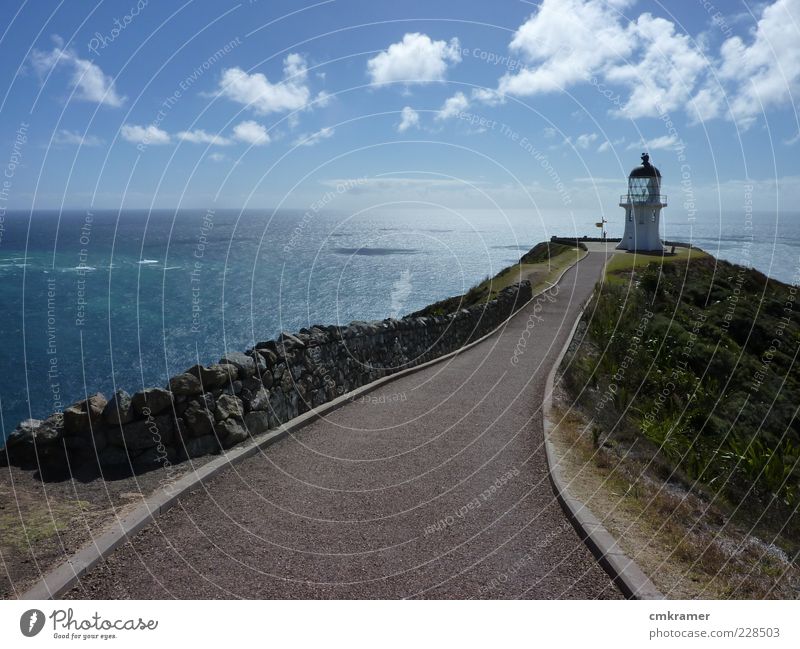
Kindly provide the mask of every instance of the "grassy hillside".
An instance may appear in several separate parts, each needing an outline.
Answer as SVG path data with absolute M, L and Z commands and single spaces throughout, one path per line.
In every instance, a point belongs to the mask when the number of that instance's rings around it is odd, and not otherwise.
M 796 364 L 800 343 L 800 319 L 796 288 L 765 277 L 759 272 L 723 262 L 695 250 L 666 260 L 628 255 L 616 256 L 608 266 L 607 275 L 584 313 L 581 345 L 574 344 L 565 361 L 565 385 L 601 429 L 611 431 L 610 440 L 635 441 L 664 480 L 675 480 L 727 504 L 731 515 L 789 538 L 797 539 L 800 496 L 800 373 Z
M 505 268 L 492 278 L 488 277 L 469 289 L 465 294 L 448 298 L 432 304 L 410 315 L 414 317 L 448 314 L 478 304 L 489 301 L 505 288 L 526 279 L 531 281 L 534 292 L 576 260 L 576 256 L 582 256 L 584 252 L 573 246 L 550 242 L 541 242 L 524 255 L 518 263 Z

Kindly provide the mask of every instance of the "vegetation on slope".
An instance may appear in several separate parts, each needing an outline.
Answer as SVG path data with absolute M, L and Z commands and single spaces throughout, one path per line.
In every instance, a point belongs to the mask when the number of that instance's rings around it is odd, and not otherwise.
M 511 285 L 527 279 L 531 280 L 534 290 L 537 291 L 537 284 L 544 281 L 553 274 L 564 269 L 576 259 L 575 255 L 580 252 L 576 247 L 559 243 L 540 242 L 524 255 L 518 263 L 507 267 L 491 278 L 486 278 L 469 289 L 465 294 L 448 298 L 432 304 L 409 315 L 416 317 L 448 314 L 478 304 L 485 303 L 492 299 L 501 291 Z
M 798 417 L 800 326 L 796 287 L 785 285 L 753 270 L 692 253 L 666 262 L 642 263 L 642 256 L 616 256 L 586 311 L 583 322 L 583 339 L 566 359 L 564 378 L 569 391 L 601 427 L 611 432 L 611 439 L 633 440 L 651 450 L 650 463 L 665 480 L 677 480 L 726 504 L 732 516 L 773 531 L 783 539 L 797 539 L 800 496 L 800 421 Z

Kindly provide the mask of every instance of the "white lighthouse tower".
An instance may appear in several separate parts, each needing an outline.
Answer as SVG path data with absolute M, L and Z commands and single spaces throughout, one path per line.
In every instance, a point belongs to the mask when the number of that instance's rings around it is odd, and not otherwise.
M 620 197 L 620 206 L 625 208 L 625 229 L 622 239 L 616 248 L 622 250 L 649 252 L 663 250 L 660 234 L 660 210 L 667 205 L 667 196 L 660 193 L 661 175 L 658 169 L 649 163 L 649 154 L 642 153 L 642 164 L 631 171 L 628 183 L 628 192 Z

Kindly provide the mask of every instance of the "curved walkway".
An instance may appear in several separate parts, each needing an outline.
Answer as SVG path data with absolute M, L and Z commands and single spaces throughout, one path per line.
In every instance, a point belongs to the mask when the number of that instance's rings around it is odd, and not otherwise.
M 566 519 L 550 488 L 543 443 L 541 404 L 546 377 L 601 272 L 605 254 L 593 251 L 564 275 L 557 287 L 526 306 L 497 334 L 453 358 L 387 384 L 216 476 L 112 554 L 103 566 L 86 575 L 67 597 L 90 598 L 616 598 L 621 596 Z

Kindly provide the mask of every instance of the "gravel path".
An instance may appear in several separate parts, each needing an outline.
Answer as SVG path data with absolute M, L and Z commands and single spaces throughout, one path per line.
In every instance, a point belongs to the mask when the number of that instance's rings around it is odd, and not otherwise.
M 546 375 L 562 347 L 582 303 L 587 299 L 602 270 L 603 254 L 591 253 L 565 275 L 549 299 L 539 298 L 512 319 L 503 332 L 452 359 L 390 383 L 345 406 L 211 480 L 113 554 L 104 566 L 87 575 L 67 597 L 83 598 L 617 598 L 621 596 L 569 525 L 555 500 L 548 480 L 543 446 L 540 408 Z M 511 364 L 516 348 L 518 364 Z

